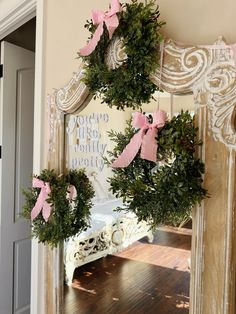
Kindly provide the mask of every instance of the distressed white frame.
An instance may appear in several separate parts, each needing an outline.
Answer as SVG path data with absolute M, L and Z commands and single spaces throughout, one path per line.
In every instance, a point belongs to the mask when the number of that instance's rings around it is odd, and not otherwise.
M 211 169 L 206 171 L 205 178 L 206 187 L 213 191 L 217 190 L 217 183 L 223 188 L 209 200 L 204 201 L 193 210 L 193 227 L 191 273 L 190 304 L 190 314 L 235 314 L 236 259 L 235 252 L 235 235 L 236 223 L 234 218 L 236 213 L 235 203 L 236 195 L 235 191 L 236 181 L 235 175 L 236 163 L 236 135 L 234 122 L 236 102 L 236 73 L 233 52 L 230 45 L 226 45 L 220 36 L 214 45 L 204 47 L 179 45 L 170 40 L 165 43 L 163 68 L 162 73 L 158 71 L 152 75 L 151 79 L 156 85 L 161 86 L 164 90 L 173 94 L 179 94 L 193 93 L 197 111 L 199 131 L 199 137 L 204 140 L 204 144 L 199 151 L 199 155 L 209 168 L 213 165 L 220 166 L 215 160 L 225 158 L 226 162 L 223 169 L 218 169 L 221 177 L 217 180 L 213 177 L 219 175 Z M 64 114 L 81 111 L 89 102 L 91 97 L 88 89 L 81 80 L 83 76 L 83 66 L 82 64 L 67 85 L 56 91 L 50 99 L 50 143 L 49 166 L 60 171 L 63 169 L 64 130 Z M 124 57 L 120 39 L 113 41 L 107 54 L 107 61 L 110 67 L 118 67 Z M 62 303 L 63 297 L 60 293 L 60 274 L 56 270 L 48 279 L 52 283 L 51 276 L 58 278 L 53 289 Z M 60 250 L 48 256 L 48 263 L 60 265 Z M 62 307 L 50 307 L 49 313 L 61 313 Z M 219 242 L 214 241 L 215 226 L 219 235 Z M 217 197 L 224 201 L 219 209 L 216 201 Z M 217 212 L 213 213 L 216 206 Z M 211 146 L 211 152 L 207 148 Z

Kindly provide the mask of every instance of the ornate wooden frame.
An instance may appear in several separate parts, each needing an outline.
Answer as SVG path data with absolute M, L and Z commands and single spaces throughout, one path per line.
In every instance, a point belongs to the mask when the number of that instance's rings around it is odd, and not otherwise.
M 165 91 L 175 94 L 193 93 L 198 120 L 199 136 L 203 141 L 203 145 L 199 151 L 199 155 L 205 163 L 206 169 L 204 183 L 211 196 L 193 211 L 192 261 L 191 266 L 191 314 L 207 314 L 211 313 L 230 314 L 235 313 L 236 255 L 235 251 L 236 225 L 235 221 L 236 209 L 236 157 L 235 153 L 236 145 L 235 118 L 236 94 L 236 73 L 232 49 L 220 37 L 213 46 L 182 46 L 170 40 L 165 42 L 163 67 L 161 77 L 158 70 L 151 78 L 154 83 L 160 85 Z M 64 114 L 83 110 L 91 99 L 88 88 L 82 83 L 83 71 L 83 65 L 81 65 L 68 84 L 55 92 L 53 96 L 49 97 L 50 113 L 50 143 L 48 167 L 63 171 L 64 137 Z M 63 267 L 62 262 L 62 250 L 59 248 L 53 251 L 47 249 L 46 267 L 47 295 L 46 313 L 62 313 L 62 287 L 63 281 L 61 277 Z M 118 65 L 122 57 L 122 50 L 118 39 L 110 48 L 108 55 L 108 63 L 112 66 Z

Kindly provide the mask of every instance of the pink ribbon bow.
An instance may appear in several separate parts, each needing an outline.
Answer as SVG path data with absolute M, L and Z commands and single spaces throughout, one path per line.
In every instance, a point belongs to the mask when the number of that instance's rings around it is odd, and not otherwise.
M 144 114 L 140 113 L 135 113 L 132 122 L 132 127 L 140 129 L 132 138 L 119 157 L 113 162 L 111 166 L 116 168 L 123 167 L 127 167 L 132 161 L 138 152 L 141 146 L 141 152 L 140 157 L 147 160 L 151 161 L 156 162 L 157 144 L 156 139 L 158 128 L 162 128 L 167 120 L 167 114 L 163 111 L 159 110 L 153 114 L 153 123 L 149 123 L 147 118 Z
M 41 190 L 35 205 L 31 212 L 31 220 L 34 220 L 40 213 L 42 209 L 42 214 L 45 221 L 47 222 L 51 212 L 51 206 L 47 201 L 48 197 L 51 192 L 50 186 L 48 182 L 45 182 L 37 178 L 33 178 L 32 186 L 35 188 L 41 188 Z
M 93 10 L 92 13 L 92 20 L 94 25 L 98 25 L 98 26 L 92 38 L 88 43 L 86 46 L 81 49 L 80 50 L 80 55 L 83 56 L 87 56 L 91 54 L 95 49 L 103 33 L 104 29 L 104 23 L 106 24 L 108 31 L 110 40 L 115 30 L 118 27 L 119 23 L 118 16 L 115 14 L 121 11 L 121 6 L 118 0 L 112 0 L 112 2 L 110 10 L 105 12 L 98 10 Z

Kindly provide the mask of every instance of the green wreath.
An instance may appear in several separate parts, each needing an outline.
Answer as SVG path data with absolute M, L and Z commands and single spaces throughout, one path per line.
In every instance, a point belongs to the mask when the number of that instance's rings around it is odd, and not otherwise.
M 47 221 L 43 215 L 43 210 L 32 221 L 32 234 L 40 242 L 48 244 L 53 247 L 82 231 L 86 230 L 89 226 L 90 210 L 92 206 L 91 200 L 94 195 L 94 191 L 90 182 L 84 171 L 85 170 L 72 170 L 66 175 L 58 176 L 54 170 L 43 170 L 39 176 L 34 176 L 34 178 L 38 179 L 49 186 L 51 191 L 45 201 L 51 206 L 51 213 Z M 25 198 L 25 203 L 22 214 L 26 219 L 31 219 L 32 210 L 35 206 L 41 192 L 41 188 L 33 187 L 23 191 Z M 71 187 L 75 188 L 75 193 L 69 197 L 69 188 Z
M 132 0 L 130 4 L 122 4 L 123 10 L 117 14 L 119 20 L 119 24 L 114 33 L 112 39 L 117 38 L 122 38 L 126 57 L 120 66 L 114 69 L 108 69 L 106 62 L 106 51 L 111 42 L 107 29 L 104 23 L 104 31 L 95 49 L 89 56 L 81 57 L 85 63 L 84 82 L 95 96 L 101 96 L 103 102 L 107 103 L 109 107 L 114 106 L 122 110 L 126 107 L 136 109 L 141 107 L 142 103 L 149 103 L 154 92 L 158 90 L 157 86 L 151 82 L 149 78 L 151 73 L 155 72 L 159 64 L 159 48 L 163 38 L 159 31 L 164 22 L 159 22 L 159 11 L 155 4 L 155 0 L 147 1 L 143 4 L 136 0 Z M 91 33 L 91 39 L 97 27 L 91 20 L 85 26 Z
M 195 151 L 201 143 L 197 138 L 197 128 L 194 127 L 194 120 L 188 112 L 182 112 L 178 116 L 174 117 L 159 130 L 157 140 L 158 144 L 157 157 L 157 165 L 153 162 L 142 159 L 137 155 L 128 167 L 124 168 L 117 168 L 113 169 L 114 176 L 109 178 L 110 188 L 117 198 L 122 198 L 125 205 L 125 208 L 118 208 L 118 210 L 130 211 L 136 214 L 139 220 L 144 220 L 149 222 L 153 228 L 160 224 L 178 226 L 184 221 L 188 220 L 191 214 L 191 210 L 194 205 L 201 202 L 207 195 L 207 191 L 202 186 L 202 175 L 204 172 L 204 165 L 199 159 L 195 157 Z M 124 134 L 111 131 L 109 133 L 109 137 L 116 145 L 113 151 L 108 152 L 107 164 L 111 165 L 113 161 L 117 158 L 137 131 L 131 127 L 130 121 L 125 130 Z

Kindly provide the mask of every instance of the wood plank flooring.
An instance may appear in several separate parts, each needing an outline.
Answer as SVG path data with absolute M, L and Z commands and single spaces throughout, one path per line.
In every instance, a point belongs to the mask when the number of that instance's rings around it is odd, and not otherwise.
M 166 228 L 161 228 L 155 233 L 154 242 L 150 244 L 144 239 L 138 241 L 122 252 L 113 256 L 109 256 L 80 267 L 75 270 L 73 283 L 73 287 L 65 287 L 65 298 L 64 313 L 69 314 L 167 314 L 185 314 L 189 313 L 189 285 L 190 277 L 187 260 L 190 256 L 191 242 L 191 229 L 186 229 Z

